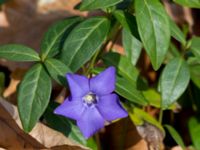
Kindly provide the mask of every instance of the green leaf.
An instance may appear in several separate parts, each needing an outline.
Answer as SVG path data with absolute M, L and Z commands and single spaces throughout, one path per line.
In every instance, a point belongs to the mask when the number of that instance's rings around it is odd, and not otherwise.
M 171 104 L 172 104 L 180 97 L 187 87 L 188 84 L 190 79 L 190 75 L 188 66 L 186 62 L 181 58 L 177 58 L 173 59 L 167 64 L 162 73 L 161 78 L 160 84 L 161 90 L 161 94 L 162 100 L 161 107 L 164 109 L 168 108 Z
M 134 66 L 135 66 L 138 60 L 142 50 L 142 43 L 138 40 L 129 32 L 125 29 L 123 29 L 122 36 L 123 47 L 124 47 L 126 55 L 130 60 Z
M 150 105 L 155 107 L 160 108 L 161 96 L 155 89 L 149 89 L 145 91 L 143 91 L 144 98 L 145 97 L 147 99 L 150 104 Z
M 197 57 L 199 57 L 200 60 L 200 37 L 193 37 L 191 40 L 191 44 L 190 49 L 191 49 L 193 54 Z
M 200 88 L 200 70 L 199 72 L 200 68 L 200 59 L 196 57 L 190 57 L 187 62 L 188 62 L 189 66 L 191 79 L 195 85 L 199 88 Z
M 53 58 L 48 58 L 44 63 L 51 77 L 55 80 L 60 84 L 66 86 L 67 86 L 67 81 L 65 76 L 67 72 L 68 73 L 72 71 L 65 65 L 65 64 L 58 60 Z
M 116 88 L 116 90 L 115 91 L 120 95 L 128 100 L 137 104 L 142 105 L 144 106 L 148 104 L 147 100 L 146 100 L 141 91 L 137 90 L 136 83 L 134 84 L 127 80 L 123 78 L 117 77 Z
M 147 90 L 142 92 L 145 98 L 149 103 L 150 105 L 156 107 L 156 108 L 160 108 L 161 106 L 160 107 L 161 100 L 161 96 L 155 89 L 151 89 L 151 88 Z M 167 109 L 172 109 L 172 110 L 176 108 L 175 104 L 174 106 L 173 104 L 172 106 Z
M 158 70 L 162 63 L 164 59 L 168 49 L 170 40 L 170 31 L 169 20 L 168 15 L 167 15 L 165 10 L 159 0 L 135 0 L 135 4 L 136 18 L 137 23 L 140 36 L 146 51 L 149 56 L 154 69 Z
M 164 133 L 165 133 L 163 128 L 161 124 L 154 118 L 149 114 L 143 110 L 139 108 L 135 107 L 133 109 L 128 111 L 129 113 L 130 118 L 133 119 L 132 116 L 133 115 L 137 116 L 138 118 L 139 119 L 143 121 L 145 121 L 155 126 L 161 130 L 163 134 Z M 135 124 L 138 125 L 143 125 L 141 124 Z
M 180 145 L 183 150 L 187 150 L 186 149 L 185 145 L 180 135 L 172 126 L 168 125 L 164 125 L 165 128 L 166 126 L 166 128 L 169 132 L 172 137 L 178 145 Z
M 138 40 L 140 40 L 140 37 L 138 32 L 136 20 L 135 16 L 134 16 L 131 14 L 127 12 L 120 10 L 116 10 L 118 11 L 114 11 L 113 14 L 118 21 L 119 22 L 120 22 L 124 29 L 128 30 L 126 31 L 132 33 L 133 36 Z
M 65 39 L 69 33 L 76 24 L 82 20 L 82 18 L 78 17 L 75 17 L 71 18 L 63 20 L 60 21 L 51 26 L 47 32 L 46 32 L 41 44 L 41 56 L 42 60 L 45 60 L 46 57 L 52 57 L 59 53 L 63 45 L 63 43 Z
M 117 70 L 119 73 L 120 74 L 125 77 L 129 80 L 134 82 L 135 83 L 136 83 L 139 75 L 139 70 L 138 72 L 137 68 L 132 65 L 130 60 L 125 56 L 123 56 L 118 53 L 112 52 L 111 52 L 107 53 L 107 54 L 103 56 L 103 60 L 106 65 L 109 66 L 115 66 Z
M 192 142 L 194 145 L 196 149 L 200 149 L 200 136 L 199 138 L 200 132 L 200 124 L 197 118 L 193 117 L 192 116 L 189 120 L 188 127 L 189 125 L 189 131 L 192 141 Z
M 147 105 L 148 102 L 147 101 L 144 97 L 141 91 L 137 90 L 136 85 L 136 83 L 132 81 L 131 83 L 129 80 L 128 80 L 119 76 L 117 76 L 116 79 L 116 87 L 115 91 L 120 95 L 125 98 L 131 102 L 133 102 L 140 105 Z M 104 68 L 94 68 L 92 71 L 93 73 L 98 74 L 104 70 Z
M 176 39 L 178 41 L 183 45 L 187 44 L 186 43 L 185 35 L 183 33 L 173 20 L 170 18 L 169 17 L 170 25 L 170 29 L 172 37 Z
M 61 55 L 61 60 L 74 72 L 78 70 L 83 64 L 87 62 L 100 47 L 105 40 L 109 30 L 110 26 L 110 22 L 107 18 L 101 17 L 95 17 L 88 19 L 78 25 L 73 29 L 68 37 L 65 42 L 64 45 Z
M 40 59 L 38 53 L 34 50 L 26 46 L 17 44 L 10 44 L 8 45 L 4 45 L 0 46 L 0 58 L 4 58 L 12 61 L 40 61 Z
M 175 0 L 173 1 L 181 5 L 193 8 L 200 8 L 200 0 Z
M 41 64 L 36 64 L 26 73 L 24 77 L 19 86 L 18 97 L 18 107 L 20 118 L 22 123 L 23 129 L 27 132 L 31 131 L 41 116 L 44 112 L 49 102 L 52 87 L 50 78 Z
M 92 148 L 95 149 L 96 145 L 95 141 L 93 140 L 92 139 L 86 140 L 81 133 L 79 129 L 72 120 L 68 119 L 65 117 L 57 115 L 56 116 L 53 112 L 58 105 L 59 104 L 51 102 L 47 108 L 44 114 L 44 117 L 47 122 L 48 125 L 52 128 L 56 130 L 61 132 L 62 133 L 67 137 L 83 145 L 88 146 L 90 144 L 92 144 L 91 142 L 93 141 L 93 146 Z
M 79 9 L 83 11 L 86 10 L 102 9 L 109 8 L 107 7 L 113 6 L 123 1 L 124 0 L 102 0 L 104 1 L 100 0 L 83 0 L 81 4 Z

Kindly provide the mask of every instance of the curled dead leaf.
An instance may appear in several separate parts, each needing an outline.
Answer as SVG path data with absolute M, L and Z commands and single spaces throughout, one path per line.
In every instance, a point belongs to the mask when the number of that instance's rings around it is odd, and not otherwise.
M 71 140 L 66 137 L 61 133 L 54 130 L 48 127 L 41 123 L 37 123 L 33 130 L 28 134 L 24 133 L 22 129 L 20 129 L 22 126 L 20 121 L 18 112 L 16 106 L 13 105 L 9 103 L 5 100 L 1 98 L 0 99 L 0 132 L 1 130 L 0 139 L 0 147 L 8 149 L 22 150 L 25 149 L 45 149 L 46 146 L 50 150 L 52 146 L 53 147 L 52 149 L 58 148 L 60 145 L 62 149 L 69 149 L 77 148 L 81 150 L 86 150 L 87 148 L 80 145 Z

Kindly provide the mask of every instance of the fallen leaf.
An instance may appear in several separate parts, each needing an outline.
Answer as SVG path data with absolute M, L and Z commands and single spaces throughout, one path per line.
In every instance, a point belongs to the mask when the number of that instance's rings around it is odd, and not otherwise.
M 1 130 L 0 139 L 0 145 L 2 148 L 9 149 L 14 149 L 18 150 L 27 149 L 40 149 L 45 148 L 45 147 L 29 135 L 25 133 L 21 130 L 13 119 L 11 115 L 6 111 L 4 107 L 0 104 L 0 132 Z M 11 112 L 11 109 L 10 110 Z
M 124 118 L 108 126 L 106 126 L 106 132 L 104 137 L 106 142 L 105 145 L 107 145 L 107 148 L 113 150 L 148 150 L 148 146 L 146 141 L 139 135 L 134 124 L 131 122 L 129 118 Z
M 17 87 L 19 83 L 23 77 L 25 73 L 27 70 L 28 69 L 24 69 L 19 68 L 15 69 L 11 74 L 10 77 L 10 81 L 9 86 L 5 89 L 3 93 L 3 97 L 5 98 L 13 104 L 17 104 L 16 99 L 17 99 L 16 97 L 16 93 Z
M 22 126 L 20 121 L 18 112 L 16 107 L 5 100 L 1 98 L 0 99 L 0 130 L 4 134 L 0 134 L 0 147 L 11 149 L 14 147 L 16 150 L 20 149 L 24 149 L 24 147 L 40 149 L 45 147 L 49 148 L 53 147 L 56 148 L 59 146 L 63 147 L 61 148 L 66 148 L 72 146 L 71 148 L 78 147 L 78 149 L 82 150 L 89 149 L 78 144 L 64 136 L 63 134 L 52 129 L 43 124 L 38 122 L 31 132 L 28 134 L 24 133 L 23 130 L 20 129 Z

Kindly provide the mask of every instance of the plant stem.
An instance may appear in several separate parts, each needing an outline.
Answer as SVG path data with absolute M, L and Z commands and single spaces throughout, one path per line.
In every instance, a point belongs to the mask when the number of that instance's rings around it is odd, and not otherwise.
M 100 53 L 101 50 L 98 50 L 94 55 L 91 61 L 87 70 L 85 74 L 88 75 L 90 75 L 88 74 L 92 71 L 91 70 L 94 66 L 99 53 Z

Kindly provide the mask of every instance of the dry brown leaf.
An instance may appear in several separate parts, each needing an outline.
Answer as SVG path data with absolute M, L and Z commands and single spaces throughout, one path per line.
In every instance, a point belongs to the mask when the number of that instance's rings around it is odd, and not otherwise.
M 180 146 L 176 146 L 171 149 L 172 150 L 183 150 Z
M 22 127 L 19 117 L 18 113 L 17 108 L 1 98 L 0 99 L 0 105 L 2 106 L 9 112 L 10 118 L 11 119 L 8 119 L 13 121 L 11 122 L 16 124 L 14 125 L 18 127 L 19 133 L 17 134 L 14 134 L 12 140 L 10 138 L 11 143 L 9 144 L 12 145 L 12 141 L 13 142 L 18 139 L 18 135 L 19 134 L 19 136 L 24 136 L 24 134 L 28 136 L 38 143 L 40 143 L 44 145 L 43 147 L 44 149 L 44 146 L 49 148 L 57 146 L 56 147 L 60 146 L 67 147 L 72 146 L 72 149 L 75 145 L 75 147 L 79 147 L 80 150 L 84 150 L 88 148 L 86 148 L 65 137 L 62 133 L 56 131 L 48 127 L 41 123 L 37 123 L 35 127 L 33 129 L 29 134 L 30 135 L 25 134 L 20 128 Z M 17 143 L 20 148 L 26 144 L 26 141 L 25 142 L 21 141 L 23 142 L 17 142 Z M 13 126 L 11 125 L 8 127 L 12 128 L 9 130 L 4 130 L 5 132 L 5 134 L 10 135 L 7 133 L 10 133 L 10 130 L 12 131 Z M 4 120 L 7 120 L 4 114 L 2 117 L 3 119 L 0 119 L 0 121 L 3 120 L 4 123 Z M 2 143 L 2 138 L 0 136 L 0 147 L 2 147 L 1 141 Z M 3 142 L 4 144 L 7 143 L 8 138 L 6 138 Z M 0 111 L 2 110 L 3 110 L 0 106 Z M 0 127 L 4 124 L 1 124 L 0 122 Z M 0 112 L 0 117 L 2 113 Z M 2 130 L 4 129 L 0 129 L 0 131 Z M 26 138 L 24 139 L 27 140 Z M 20 144 L 22 143 L 23 145 Z M 32 141 L 31 139 L 30 141 Z M 35 139 L 37 140 L 34 140 Z
M 129 150 L 148 150 L 148 146 L 146 142 L 138 133 L 135 126 L 133 124 L 130 120 L 129 118 L 124 118 L 106 127 L 106 132 L 107 130 L 105 137 L 107 142 L 109 143 L 108 148 L 108 149 L 115 150 L 122 150 L 120 149 Z
M 0 132 L 1 130 L 0 139 L 0 147 L 8 149 L 13 150 L 33 149 L 40 149 L 45 148 L 45 147 L 29 135 L 25 133 L 21 130 L 13 119 L 11 115 L 6 111 L 4 107 L 0 104 Z
M 16 101 L 16 93 L 17 87 L 19 83 L 23 77 L 25 73 L 27 70 L 28 69 L 24 69 L 18 68 L 12 72 L 10 76 L 11 79 L 8 87 L 4 90 L 3 95 L 4 99 L 5 98 L 13 104 L 14 104 L 18 103 Z
M 62 146 L 57 146 L 49 148 L 52 150 L 83 150 L 83 149 L 77 146 L 72 146 L 64 145 Z

